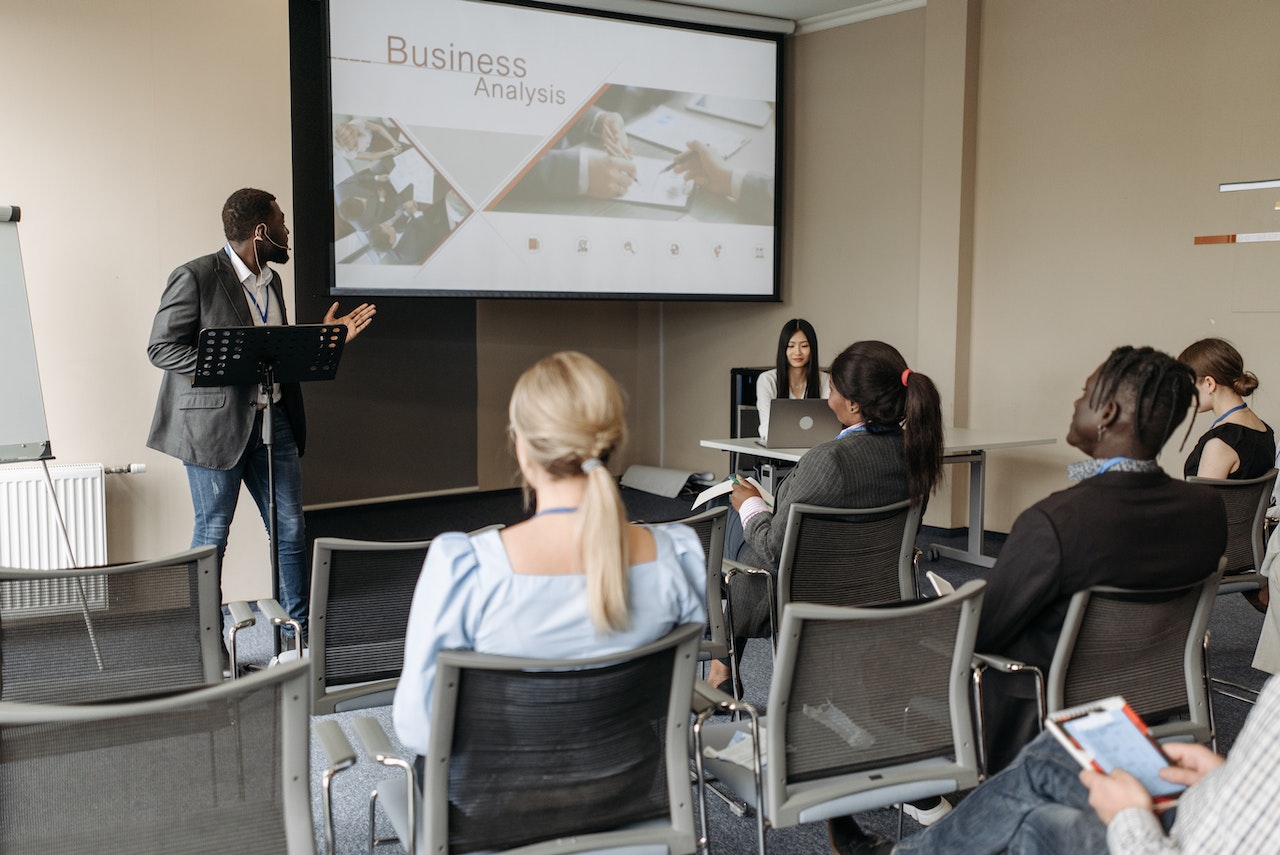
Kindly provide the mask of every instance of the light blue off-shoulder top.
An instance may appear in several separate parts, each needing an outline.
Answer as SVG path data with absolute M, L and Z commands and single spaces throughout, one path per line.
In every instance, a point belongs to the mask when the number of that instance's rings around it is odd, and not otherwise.
M 457 532 L 443 534 L 432 542 L 416 587 L 408 623 L 403 671 L 394 697 L 393 722 L 402 744 L 420 754 L 426 754 L 436 655 L 444 649 L 465 649 L 494 654 L 543 658 L 586 658 L 631 650 L 656 640 L 680 624 L 706 621 L 706 562 L 697 534 L 683 524 L 647 527 L 655 540 L 656 559 L 631 566 L 628 579 L 630 627 L 619 632 L 599 633 L 588 615 L 585 575 L 527 575 L 514 572 L 497 529 L 471 536 Z

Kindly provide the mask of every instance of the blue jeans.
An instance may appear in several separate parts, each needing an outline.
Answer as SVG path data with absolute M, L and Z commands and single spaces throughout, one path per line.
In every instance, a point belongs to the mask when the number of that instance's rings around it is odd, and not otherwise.
M 195 514 L 192 546 L 218 545 L 219 573 L 242 483 L 248 488 L 269 531 L 267 448 L 262 442 L 260 412 L 243 455 L 230 470 L 218 470 L 187 463 L 186 467 Z M 309 592 L 309 577 L 305 563 L 304 522 L 301 495 L 301 470 L 297 447 L 287 418 L 282 408 L 275 406 L 273 446 L 279 569 L 278 600 L 287 613 L 307 627 Z
M 920 833 L 903 839 L 895 848 L 894 853 L 965 853 L 969 855 L 1008 852 L 1012 855 L 1045 855 L 1052 852 L 1067 855 L 1107 854 L 1106 827 L 1088 804 L 1088 792 L 1078 780 L 1080 766 L 1049 733 L 1043 733 L 1025 747 L 1010 765 L 969 794 L 948 816 Z

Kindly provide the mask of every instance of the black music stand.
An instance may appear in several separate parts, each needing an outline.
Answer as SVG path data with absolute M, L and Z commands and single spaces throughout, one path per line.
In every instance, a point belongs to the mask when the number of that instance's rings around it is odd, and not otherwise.
M 273 598 L 279 600 L 279 566 L 273 449 L 274 385 L 278 383 L 331 380 L 335 377 L 347 334 L 345 325 L 309 325 L 206 328 L 200 331 L 197 344 L 197 365 L 192 385 L 199 387 L 257 385 L 267 401 L 262 423 L 262 440 L 268 451 L 268 522 Z M 273 634 L 274 654 L 280 653 L 280 632 L 278 626 Z

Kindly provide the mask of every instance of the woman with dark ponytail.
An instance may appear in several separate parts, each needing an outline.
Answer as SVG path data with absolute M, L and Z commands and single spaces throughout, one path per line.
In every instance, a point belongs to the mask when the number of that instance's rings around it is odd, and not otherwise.
M 837 437 L 806 452 L 779 489 L 774 510 L 770 511 L 757 491 L 748 484 L 736 485 L 731 498 L 734 510 L 726 537 L 726 556 L 776 574 L 790 506 L 797 503 L 844 508 L 875 508 L 908 499 L 922 507 L 942 477 L 943 433 L 940 394 L 928 376 L 912 370 L 897 349 L 880 341 L 861 341 L 849 346 L 831 364 L 829 407 L 845 427 Z M 747 637 L 760 637 L 768 631 L 768 605 L 765 585 L 752 583 L 749 576 L 737 576 L 733 584 L 734 630 L 740 653 Z M 728 663 L 714 663 L 707 680 L 717 687 L 730 678 Z

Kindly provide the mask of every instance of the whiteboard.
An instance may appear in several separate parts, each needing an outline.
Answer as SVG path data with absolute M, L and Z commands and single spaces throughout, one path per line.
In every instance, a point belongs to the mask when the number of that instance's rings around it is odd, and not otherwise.
M 18 237 L 17 224 L 18 209 L 0 206 L 0 365 L 4 366 L 0 376 L 0 463 L 46 459 L 52 456 L 36 358 L 35 346 Z

